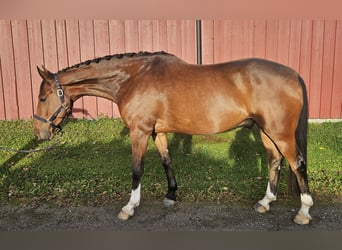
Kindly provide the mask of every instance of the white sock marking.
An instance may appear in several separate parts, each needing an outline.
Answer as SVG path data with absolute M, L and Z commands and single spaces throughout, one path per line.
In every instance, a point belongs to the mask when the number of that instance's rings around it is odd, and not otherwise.
M 263 199 L 259 201 L 260 204 L 265 207 L 267 211 L 270 209 L 269 203 L 276 200 L 276 195 L 273 194 L 270 189 L 270 184 L 268 181 L 268 185 L 267 188 L 266 193 Z
M 311 195 L 307 194 L 303 193 L 305 194 L 301 194 L 301 207 L 298 213 L 306 216 L 311 219 L 309 212 L 310 207 L 313 205 L 313 201 Z
M 131 191 L 131 195 L 128 204 L 124 207 L 121 209 L 128 214 L 128 215 L 133 216 L 134 212 L 134 208 L 138 206 L 139 206 L 141 197 L 141 184 L 139 184 L 137 188 L 137 189 Z

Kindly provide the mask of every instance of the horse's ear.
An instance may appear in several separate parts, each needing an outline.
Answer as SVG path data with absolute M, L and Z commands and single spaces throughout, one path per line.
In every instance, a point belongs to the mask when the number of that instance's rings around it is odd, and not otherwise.
M 38 72 L 42 79 L 48 81 L 48 82 L 52 80 L 53 80 L 53 74 L 49 71 L 42 65 L 42 69 L 40 69 L 37 65 L 37 68 Z

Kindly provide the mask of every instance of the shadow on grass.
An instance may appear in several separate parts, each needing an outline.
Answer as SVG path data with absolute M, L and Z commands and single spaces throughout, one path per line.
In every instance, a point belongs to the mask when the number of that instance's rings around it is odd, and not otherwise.
M 39 157 L 33 157 L 29 163 L 21 164 L 24 154 L 16 154 L 6 161 L 1 168 L 1 201 L 25 203 L 36 202 L 50 202 L 58 204 L 106 204 L 117 201 L 128 200 L 131 186 L 131 146 L 128 139 L 128 131 L 124 128 L 120 135 L 107 142 L 90 140 L 76 144 L 65 143 L 57 146 L 51 151 L 39 153 Z M 192 136 L 174 135 L 170 141 L 170 150 L 172 154 L 176 178 L 179 185 L 178 200 L 192 201 L 203 200 L 219 201 L 240 200 L 249 200 L 253 203 L 260 198 L 264 193 L 267 181 L 264 179 L 268 176 L 266 156 L 256 127 L 252 129 L 242 129 L 235 132 L 234 140 L 225 137 L 221 140 L 224 157 L 213 156 L 209 151 L 193 150 L 194 144 Z M 158 155 L 154 146 L 151 141 L 145 161 L 145 172 L 142 179 L 143 195 L 144 199 L 162 199 L 166 193 L 167 187 L 166 177 Z M 27 149 L 37 145 L 33 140 L 23 147 Z M 212 142 L 202 142 L 210 148 Z M 18 166 L 13 170 L 7 170 L 14 165 Z
M 0 169 L 0 174 L 7 172 L 11 166 L 15 165 L 19 161 L 27 156 L 27 153 L 21 152 L 14 152 L 13 156 L 12 156 L 3 163 Z M 18 149 L 7 148 L 10 150 L 4 150 L 10 152 L 16 150 L 31 150 L 36 147 L 39 146 L 39 142 L 37 140 L 33 139 L 28 142 L 22 147 Z
M 239 200 L 254 199 L 260 198 L 265 192 L 268 174 L 267 158 L 260 137 L 259 130 L 256 126 L 251 129 L 238 129 L 226 134 L 233 133 L 229 136 L 223 135 L 215 136 L 217 135 L 209 136 L 207 140 L 201 140 L 201 144 L 207 145 L 208 152 L 204 151 L 192 150 L 197 142 L 193 142 L 192 137 L 185 135 L 174 135 L 170 144 L 170 148 L 176 170 L 177 179 L 180 186 L 179 190 L 180 196 L 184 196 L 191 200 L 224 200 L 235 199 Z M 221 154 L 216 152 L 216 147 L 226 152 L 225 156 L 221 157 Z M 213 147 L 214 144 L 219 144 L 220 146 Z M 231 135 L 235 135 L 232 140 Z
M 251 174 L 258 179 L 263 176 L 267 176 L 268 172 L 268 165 L 267 159 L 262 141 L 260 136 L 259 129 L 255 126 L 250 129 L 245 128 L 237 130 L 234 139 L 230 145 L 229 152 L 229 157 L 234 160 L 233 170 L 234 169 L 239 173 L 243 168 L 245 173 L 247 171 Z
M 193 137 L 192 135 L 178 134 L 174 134 L 170 143 L 169 147 L 172 149 L 181 150 L 181 152 L 187 155 L 190 155 L 192 151 L 192 141 Z

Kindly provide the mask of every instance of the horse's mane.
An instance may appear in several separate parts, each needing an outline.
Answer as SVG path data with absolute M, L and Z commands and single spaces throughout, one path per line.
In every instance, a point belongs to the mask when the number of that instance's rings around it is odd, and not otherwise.
M 145 56 L 164 55 L 172 55 L 168 53 L 163 51 L 153 52 L 141 51 L 137 53 L 126 53 L 109 55 L 97 58 L 91 59 L 93 60 L 88 60 L 74 65 L 63 69 L 58 72 L 66 72 L 73 69 L 79 68 L 83 66 L 92 64 L 93 63 L 98 63 L 105 60 L 110 60 L 114 58 L 118 59 L 127 58 L 140 57 Z

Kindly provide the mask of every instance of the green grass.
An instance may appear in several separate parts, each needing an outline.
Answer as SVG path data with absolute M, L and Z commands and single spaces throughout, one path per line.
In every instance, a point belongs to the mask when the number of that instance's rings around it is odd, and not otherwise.
M 0 145 L 20 149 L 41 148 L 50 145 L 56 141 L 60 143 L 53 150 L 28 154 L 0 151 L 0 200 L 2 204 L 21 204 L 39 202 L 47 202 L 60 205 L 79 205 L 86 204 L 99 205 L 128 200 L 131 184 L 131 149 L 128 132 L 119 119 L 99 119 L 95 121 L 89 120 L 71 120 L 65 127 L 63 136 L 58 136 L 52 141 L 40 143 L 35 140 L 32 129 L 32 121 L 0 121 Z M 267 184 L 268 170 L 266 157 L 257 128 L 250 129 L 239 129 L 226 133 L 210 136 L 195 136 L 169 135 L 170 146 L 175 172 L 179 187 L 178 198 L 182 201 L 250 201 L 254 202 L 263 197 Z M 310 124 L 309 129 L 308 162 L 308 171 L 311 191 L 315 197 L 341 200 L 342 191 L 342 122 L 336 123 Z M 142 181 L 143 199 L 162 199 L 167 189 L 166 178 L 153 142 L 150 141 L 146 158 L 144 175 Z M 286 176 L 289 167 L 285 166 L 281 175 L 278 199 L 286 199 Z

